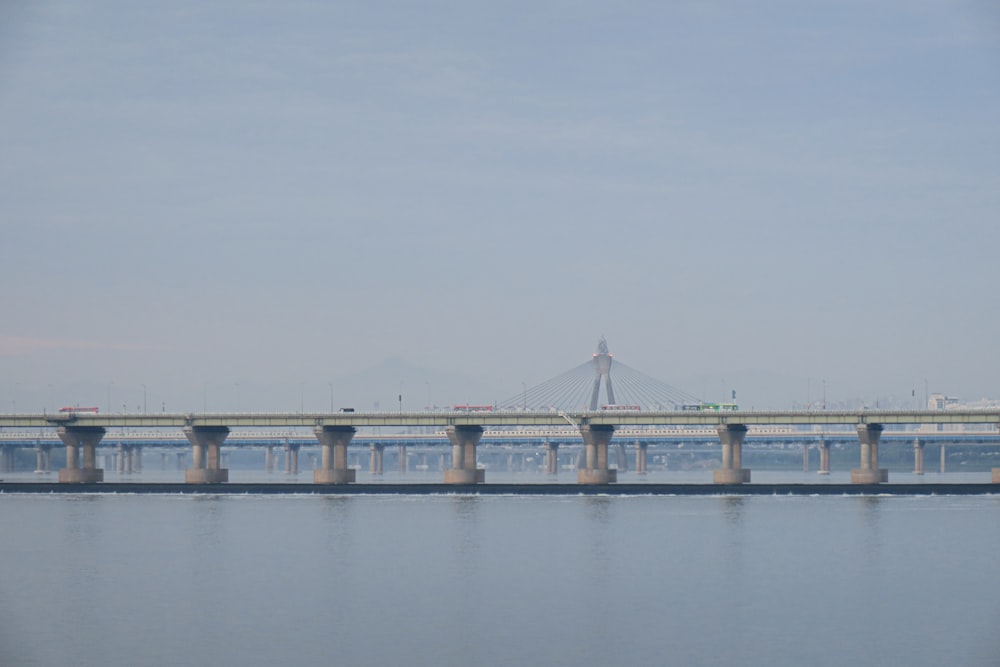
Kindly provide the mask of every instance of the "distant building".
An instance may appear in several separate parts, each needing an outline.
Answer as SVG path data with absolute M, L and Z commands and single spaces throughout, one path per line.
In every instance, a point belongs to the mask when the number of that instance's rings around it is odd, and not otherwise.
M 941 394 L 931 394 L 928 399 L 927 409 L 932 410 L 938 410 L 955 409 L 960 405 L 958 397 L 952 397 Z
M 927 407 L 930 410 L 960 410 L 993 409 L 1000 408 L 1000 401 L 993 399 L 984 398 L 971 402 L 962 402 L 959 398 L 940 394 L 930 394 Z M 937 424 L 926 424 L 920 430 L 933 432 L 954 431 L 965 432 L 969 431 L 976 432 L 990 432 L 996 428 L 991 424 L 957 424 L 953 425 Z

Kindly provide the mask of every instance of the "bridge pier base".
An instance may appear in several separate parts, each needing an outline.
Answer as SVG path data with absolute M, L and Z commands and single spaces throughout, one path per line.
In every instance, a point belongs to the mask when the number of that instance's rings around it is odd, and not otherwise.
M 483 434 L 483 428 L 479 426 L 471 426 L 462 425 L 446 427 L 445 432 L 452 445 L 453 455 L 451 468 L 444 471 L 444 483 L 449 484 L 476 484 L 485 482 L 485 470 L 477 468 L 476 455 L 476 447 Z
M 745 424 L 726 424 L 718 427 L 717 431 L 722 447 L 722 467 L 713 471 L 713 483 L 718 484 L 738 484 L 749 483 L 751 479 L 751 470 L 742 468 L 742 445 L 748 429 Z
M 399 472 L 405 474 L 408 470 L 408 453 L 406 443 L 398 444 L 398 454 Z
M 193 449 L 193 458 L 192 467 L 185 471 L 185 482 L 191 484 L 208 484 L 228 482 L 228 469 L 221 467 L 221 446 L 229 433 L 229 428 L 224 426 L 187 426 L 182 429 Z
M 858 484 L 875 484 L 888 482 L 888 469 L 878 469 L 878 446 L 883 428 L 883 424 L 858 424 L 857 431 L 861 446 L 861 455 L 860 468 L 851 470 L 851 483 Z
M 102 482 L 104 477 L 104 470 L 96 467 L 96 448 L 105 433 L 104 427 L 82 426 L 77 427 L 69 426 L 59 426 L 57 430 L 57 435 L 66 447 L 66 468 L 59 470 L 58 477 L 58 483 L 91 483 Z M 80 466 L 80 452 L 82 448 L 82 466 Z
M 992 468 L 992 483 L 1000 484 L 1000 468 Z
M 615 428 L 611 425 L 584 425 L 579 428 L 584 442 L 585 457 L 584 459 L 585 467 L 578 470 L 578 484 L 608 484 L 617 482 L 617 470 L 608 469 L 608 450 Z
M 314 470 L 314 484 L 349 484 L 356 482 L 356 471 L 347 465 L 347 448 L 356 431 L 354 427 L 348 426 L 316 426 L 314 431 L 321 445 L 321 452 L 320 467 Z

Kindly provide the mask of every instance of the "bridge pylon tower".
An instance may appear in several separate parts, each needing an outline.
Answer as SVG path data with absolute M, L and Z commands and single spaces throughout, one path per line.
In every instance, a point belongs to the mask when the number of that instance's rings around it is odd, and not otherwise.
M 599 399 L 601 380 L 604 380 L 606 394 L 608 403 L 613 405 L 615 402 L 612 382 L 611 379 L 611 369 L 613 356 L 610 352 L 605 338 L 602 336 L 599 341 L 597 351 L 593 356 L 593 360 L 595 369 L 595 376 L 589 409 L 595 412 L 599 407 Z

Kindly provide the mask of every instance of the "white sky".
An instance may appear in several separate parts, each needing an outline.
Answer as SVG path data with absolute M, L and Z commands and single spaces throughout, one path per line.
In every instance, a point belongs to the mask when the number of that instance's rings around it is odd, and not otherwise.
M 394 405 L 402 383 L 408 404 L 501 400 L 585 361 L 603 333 L 617 357 L 651 375 L 716 401 L 736 387 L 742 403 L 777 407 L 816 398 L 825 380 L 829 400 L 945 392 L 969 399 L 1000 395 L 1000 11 L 993 2 L 900 1 L 734 2 L 57 2 L 25 1 L 0 4 L 0 412 L 69 404 L 138 405 L 145 384 L 148 403 L 170 409 L 324 409 L 329 402 Z

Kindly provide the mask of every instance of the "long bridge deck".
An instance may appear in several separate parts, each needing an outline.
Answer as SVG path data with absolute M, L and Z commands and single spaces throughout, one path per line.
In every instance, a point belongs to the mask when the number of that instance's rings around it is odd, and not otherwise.
M 942 410 L 778 411 L 631 411 L 613 410 L 569 412 L 559 411 L 388 412 L 276 413 L 118 413 L 106 414 L 75 412 L 16 414 L 0 414 L 0 428 L 16 427 L 31 428 L 65 425 L 112 428 L 251 427 L 306 427 L 329 426 L 373 427 L 522 426 L 582 426 L 589 425 L 623 427 L 632 426 L 692 426 L 715 427 L 732 424 L 752 425 L 965 424 L 1000 424 L 1000 409 L 978 410 Z

